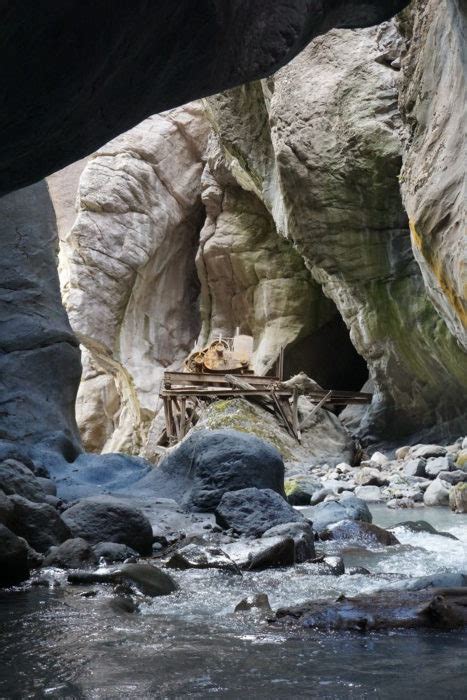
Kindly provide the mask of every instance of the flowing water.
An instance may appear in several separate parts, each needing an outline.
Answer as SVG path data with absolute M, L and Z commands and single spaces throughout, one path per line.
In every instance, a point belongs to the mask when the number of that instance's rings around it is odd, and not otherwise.
M 79 698 L 92 699 L 149 698 L 289 698 L 447 698 L 455 700 L 467 697 L 467 632 L 414 631 L 360 634 L 345 632 L 328 633 L 276 631 L 259 616 L 232 613 L 238 600 L 254 592 L 267 592 L 273 608 L 314 598 L 332 598 L 343 592 L 349 595 L 376 590 L 410 576 L 467 570 L 467 516 L 454 515 L 444 508 L 397 512 L 378 506 L 373 509 L 375 523 L 388 526 L 402 520 L 425 518 L 438 529 L 454 533 L 461 541 L 435 535 L 396 530 L 401 545 L 367 552 L 353 548 L 345 553 L 346 565 L 365 565 L 374 575 L 314 576 L 311 565 L 234 576 L 218 572 L 185 571 L 176 574 L 181 590 L 171 596 L 149 600 L 142 597 L 139 614 L 117 613 L 111 606 L 112 590 L 100 586 L 93 598 L 82 596 L 87 589 L 63 585 L 49 588 L 20 587 L 0 593 L 0 698 Z M 63 580 L 65 575 L 50 570 L 51 580 Z

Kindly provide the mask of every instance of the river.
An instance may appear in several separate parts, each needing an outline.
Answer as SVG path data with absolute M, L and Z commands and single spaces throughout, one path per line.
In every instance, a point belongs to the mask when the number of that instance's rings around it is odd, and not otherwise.
M 454 515 L 445 508 L 392 511 L 381 505 L 373 508 L 374 523 L 386 526 L 408 519 L 426 519 L 438 529 L 454 533 L 460 541 L 434 535 L 397 530 L 400 545 L 365 552 L 353 549 L 344 554 L 347 565 L 366 565 L 374 575 L 314 576 L 311 565 L 252 573 L 236 576 L 214 571 L 188 571 L 175 573 L 181 590 L 171 596 L 141 601 L 139 614 L 117 613 L 111 606 L 112 590 L 100 586 L 95 597 L 83 597 L 85 589 L 66 585 L 48 588 L 23 586 L 0 593 L 0 698 L 47 698 L 106 699 L 143 698 L 276 698 L 398 698 L 465 699 L 467 680 L 467 632 L 414 631 L 360 634 L 345 632 L 321 633 L 310 631 L 302 633 L 274 630 L 259 616 L 232 613 L 234 606 L 242 597 L 253 592 L 267 592 L 273 608 L 310 599 L 369 592 L 411 576 L 467 570 L 467 516 Z M 63 573 L 49 571 L 50 580 L 63 581 Z

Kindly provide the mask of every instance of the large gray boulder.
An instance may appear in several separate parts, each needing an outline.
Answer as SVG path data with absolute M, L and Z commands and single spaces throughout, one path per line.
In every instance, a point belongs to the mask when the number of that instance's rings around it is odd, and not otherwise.
M 276 525 L 304 521 L 303 516 L 292 508 L 282 496 L 270 489 L 246 488 L 236 491 L 231 491 L 224 494 L 216 510 L 216 515 L 220 524 L 227 528 L 231 528 L 236 532 L 251 537 L 259 537 Z
M 0 586 L 15 584 L 27 579 L 29 575 L 28 554 L 26 543 L 5 526 L 0 523 Z
M 9 498 L 14 507 L 13 513 L 8 522 L 10 528 L 17 535 L 24 538 L 38 553 L 46 553 L 51 546 L 56 546 L 70 538 L 70 530 L 55 508 L 49 504 L 32 502 L 18 495 L 14 495 Z
M 156 473 L 149 478 L 155 479 L 155 487 L 160 494 L 177 500 L 190 510 L 199 511 L 214 511 L 225 493 L 248 488 L 268 489 L 282 496 L 284 495 L 284 465 L 280 453 L 273 447 L 256 436 L 232 430 L 195 431 L 165 458 Z
M 63 514 L 63 519 L 73 536 L 82 538 L 91 544 L 97 544 L 101 542 L 113 542 L 127 545 L 143 555 L 149 555 L 152 550 L 153 535 L 150 522 L 142 512 L 123 501 L 110 497 L 101 497 L 84 499 L 66 510 Z

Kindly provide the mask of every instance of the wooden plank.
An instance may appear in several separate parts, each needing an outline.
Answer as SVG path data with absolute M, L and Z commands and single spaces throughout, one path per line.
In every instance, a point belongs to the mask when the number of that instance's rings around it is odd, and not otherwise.
M 173 397 L 180 396 L 198 396 L 202 397 L 229 396 L 259 396 L 270 397 L 273 387 L 268 388 L 243 389 L 231 387 L 179 387 L 162 391 L 160 395 Z M 314 391 L 306 394 L 310 400 L 319 402 L 324 396 L 329 403 L 342 405 L 353 404 L 364 404 L 371 402 L 371 395 L 363 395 L 355 394 L 352 396 L 340 396 L 332 391 Z M 292 390 L 275 390 L 276 396 L 292 397 Z
M 187 398 L 183 397 L 180 400 L 180 440 L 181 438 L 182 440 L 185 435 L 186 429 L 186 399 Z
M 181 385 L 210 385 L 229 386 L 229 382 L 223 374 L 213 374 L 174 372 L 164 372 L 164 383 Z M 248 382 L 254 386 L 258 385 L 264 385 L 281 381 L 276 377 L 262 376 L 247 374 L 242 374 L 230 373 L 231 375 Z

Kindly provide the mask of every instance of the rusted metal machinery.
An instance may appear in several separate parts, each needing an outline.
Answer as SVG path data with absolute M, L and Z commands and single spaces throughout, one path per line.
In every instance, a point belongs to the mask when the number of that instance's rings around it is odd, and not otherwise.
M 184 364 L 184 371 L 190 373 L 217 373 L 234 372 L 240 374 L 253 373 L 251 365 L 253 350 L 253 338 L 250 336 L 237 334 L 234 338 L 228 338 L 220 337 L 200 350 L 195 350 L 187 359 Z

